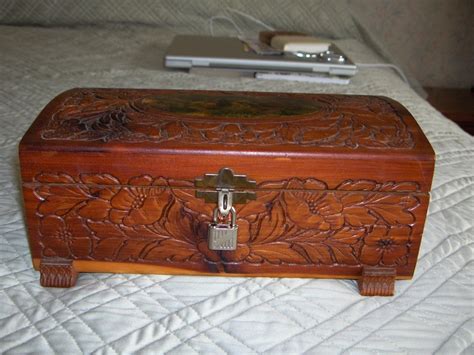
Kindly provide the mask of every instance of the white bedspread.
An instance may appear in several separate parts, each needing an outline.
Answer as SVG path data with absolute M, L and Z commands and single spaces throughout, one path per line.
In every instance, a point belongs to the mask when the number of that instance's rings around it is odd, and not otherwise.
M 162 55 L 171 38 L 169 33 L 148 27 L 80 28 L 0 27 L 0 353 L 114 353 L 225 354 L 363 353 L 438 354 L 473 353 L 473 292 L 474 140 L 421 99 L 394 74 L 387 70 L 363 70 L 346 86 L 342 86 L 201 77 L 161 69 Z M 348 93 L 386 95 L 403 103 L 417 119 L 436 151 L 437 159 L 430 209 L 416 273 L 413 281 L 397 281 L 395 297 L 360 297 L 355 281 L 297 279 L 192 277 L 108 274 L 81 274 L 77 287 L 70 289 L 46 289 L 39 286 L 39 274 L 32 269 L 23 218 L 19 184 L 17 150 L 19 140 L 44 105 L 60 91 L 79 86 L 171 88 Z M 364 46 L 353 40 L 337 42 L 355 61 L 374 62 L 380 60 Z

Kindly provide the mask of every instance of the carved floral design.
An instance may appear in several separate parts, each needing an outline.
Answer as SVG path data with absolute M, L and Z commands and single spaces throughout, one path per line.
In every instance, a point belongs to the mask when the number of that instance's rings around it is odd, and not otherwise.
M 77 258 L 86 257 L 91 251 L 91 240 L 89 236 L 89 231 L 80 217 L 70 217 L 62 218 L 58 216 L 49 215 L 44 218 L 41 221 L 40 229 L 42 237 L 42 242 L 45 246 L 43 252 L 45 256 L 70 257 Z
M 46 140 L 93 141 L 117 141 L 129 143 L 143 142 L 160 143 L 178 140 L 182 143 L 210 144 L 288 145 L 355 148 L 359 147 L 374 148 L 410 149 L 414 147 L 413 137 L 403 118 L 391 102 L 380 97 L 360 96 L 274 94 L 252 93 L 103 89 L 83 89 L 74 91 L 60 103 L 48 122 L 47 126 L 41 133 L 41 137 Z
M 237 206 L 239 231 L 237 250 L 217 252 L 207 249 L 207 229 L 214 206 L 196 198 L 193 189 L 169 187 L 169 181 L 161 177 L 155 178 L 146 175 L 132 178 L 123 186 L 116 177 L 106 174 L 83 174 L 76 178 L 66 174 L 39 174 L 33 187 L 38 200 L 37 215 L 40 221 L 39 227 L 40 243 L 44 256 L 91 260 L 147 262 L 169 262 L 277 264 L 324 265 L 376 265 L 383 266 L 406 265 L 411 243 L 412 230 L 416 220 L 414 211 L 421 204 L 413 191 L 417 191 L 418 185 L 414 183 L 378 183 L 370 180 L 346 181 L 333 190 L 328 190 L 324 182 L 313 179 L 292 179 L 285 181 L 260 183 L 256 200 Z
M 373 265 L 383 264 L 384 265 L 393 265 L 400 262 L 405 263 L 408 252 L 409 238 L 411 234 L 411 229 L 408 225 L 396 226 L 391 228 L 381 225 L 376 225 L 371 232 L 365 239 L 361 252 L 361 257 L 365 262 L 366 264 Z
M 342 227 L 344 220 L 342 213 L 343 208 L 342 204 L 333 193 L 317 193 L 304 191 L 306 192 L 289 192 L 284 195 L 285 201 L 288 208 L 288 217 L 298 226 L 304 229 L 317 229 L 325 231 L 332 229 L 336 230 Z
M 128 225 L 128 226 L 137 224 L 146 225 L 150 225 L 160 219 L 164 210 L 170 201 L 170 197 L 164 188 L 139 187 L 122 188 L 110 201 L 111 208 L 110 213 L 110 218 L 114 223 Z

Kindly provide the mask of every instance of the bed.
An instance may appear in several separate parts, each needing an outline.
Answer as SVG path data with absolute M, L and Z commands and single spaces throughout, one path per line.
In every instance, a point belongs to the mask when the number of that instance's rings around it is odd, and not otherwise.
M 244 354 L 353 353 L 442 354 L 473 353 L 473 274 L 474 139 L 433 108 L 394 73 L 385 69 L 361 70 L 348 85 L 321 85 L 248 79 L 199 76 L 162 69 L 162 54 L 175 32 L 171 29 L 134 25 L 47 27 L 2 25 L 0 31 L 0 353 L 89 353 Z M 39 274 L 33 270 L 27 242 L 22 209 L 17 152 L 19 140 L 44 105 L 57 94 L 72 87 L 117 87 L 307 92 L 386 95 L 399 101 L 415 116 L 435 150 L 437 159 L 428 218 L 415 277 L 410 281 L 397 281 L 395 297 L 360 297 L 355 280 L 200 277 L 153 275 L 81 274 L 76 287 L 71 289 L 47 289 L 39 286 Z M 381 58 L 359 40 L 346 39 L 335 42 L 357 62 L 381 62 Z

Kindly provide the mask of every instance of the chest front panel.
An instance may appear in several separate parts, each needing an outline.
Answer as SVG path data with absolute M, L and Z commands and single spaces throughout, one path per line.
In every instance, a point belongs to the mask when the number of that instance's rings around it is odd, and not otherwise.
M 169 187 L 165 179 L 144 175 L 131 178 L 127 185 L 121 185 L 118 179 L 109 174 L 89 174 L 78 177 L 62 174 L 45 173 L 37 176 L 35 182 L 24 186 L 30 230 L 30 239 L 34 258 L 57 257 L 78 260 L 144 263 L 212 273 L 295 275 L 314 275 L 337 270 L 341 276 L 351 277 L 359 274 L 363 265 L 396 267 L 399 275 L 411 276 L 416 262 L 429 196 L 418 191 L 417 183 L 403 182 L 378 183 L 370 180 L 344 181 L 335 189 L 329 191 L 325 182 L 310 177 L 258 183 L 257 199 L 236 207 L 238 230 L 238 243 L 235 251 L 216 251 L 208 249 L 207 230 L 216 205 L 197 198 L 191 181 L 181 181 L 182 188 Z

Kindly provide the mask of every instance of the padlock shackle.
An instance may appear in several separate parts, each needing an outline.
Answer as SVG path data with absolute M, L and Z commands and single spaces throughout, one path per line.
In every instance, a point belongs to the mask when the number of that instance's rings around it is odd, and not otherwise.
M 231 219 L 230 226 L 235 226 L 237 217 L 235 208 L 233 207 L 231 207 L 229 211 L 230 216 L 231 214 Z M 213 212 L 213 223 L 218 223 L 219 215 L 219 208 L 215 208 Z M 228 216 L 228 215 L 226 216 L 222 215 L 223 218 L 227 218 Z

